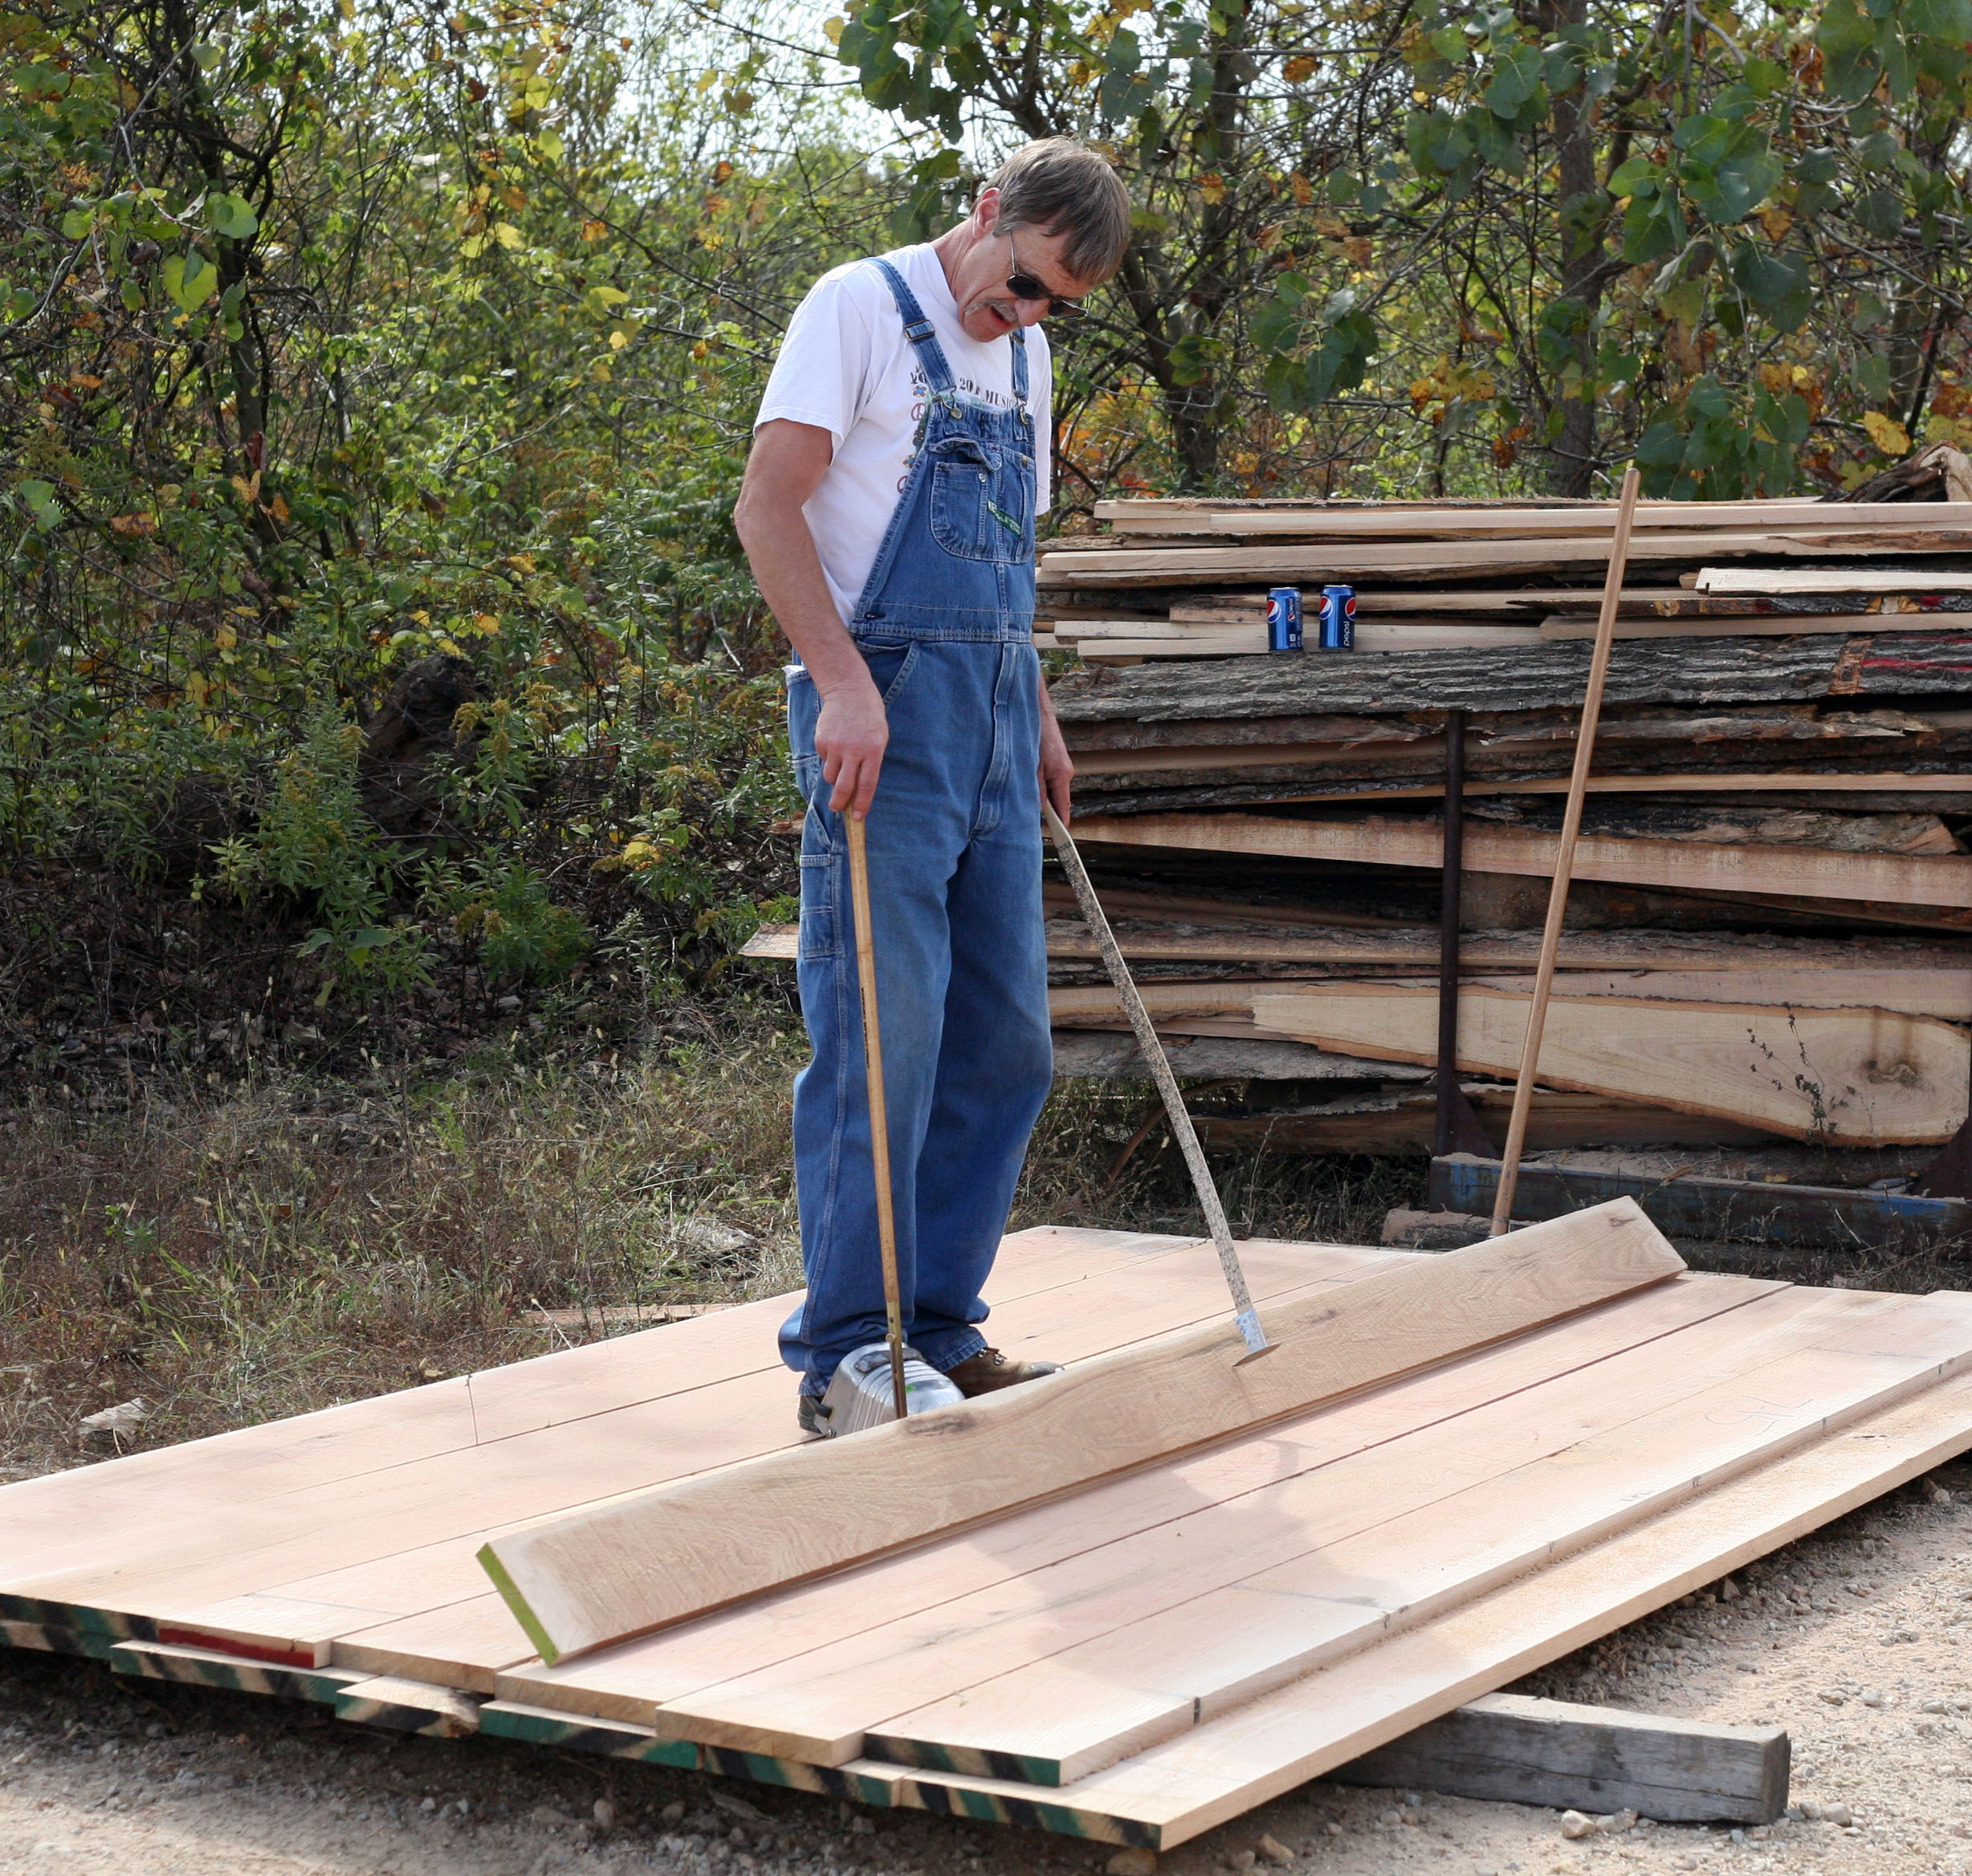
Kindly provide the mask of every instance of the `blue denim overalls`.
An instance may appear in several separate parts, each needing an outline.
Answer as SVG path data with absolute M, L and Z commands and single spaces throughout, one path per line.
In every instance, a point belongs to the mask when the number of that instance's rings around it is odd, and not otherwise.
M 907 1340 L 935 1367 L 947 1370 L 984 1347 L 982 1286 L 999 1246 L 1030 1132 L 1053 1072 L 1041 903 L 1038 658 L 1032 645 L 1036 483 L 1024 332 L 1011 335 L 1016 408 L 1000 410 L 959 392 L 930 323 L 896 269 L 878 259 L 929 386 L 908 477 L 849 626 L 885 700 L 890 736 L 866 830 L 901 1287 Z M 813 1058 L 795 1082 L 793 1132 L 806 1299 L 780 1332 L 783 1357 L 819 1395 L 845 1354 L 886 1334 L 845 834 L 813 743 L 821 700 L 805 669 L 793 668 L 788 679 L 789 732 L 797 781 L 809 805 L 802 837 L 800 991 Z

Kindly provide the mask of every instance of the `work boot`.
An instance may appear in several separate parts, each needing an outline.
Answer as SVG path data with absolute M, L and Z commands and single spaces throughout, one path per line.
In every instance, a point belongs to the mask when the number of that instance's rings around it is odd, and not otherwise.
M 1011 1360 L 996 1348 L 987 1348 L 970 1356 L 946 1372 L 946 1378 L 968 1399 L 994 1393 L 1061 1372 L 1060 1364 L 1047 1362 Z

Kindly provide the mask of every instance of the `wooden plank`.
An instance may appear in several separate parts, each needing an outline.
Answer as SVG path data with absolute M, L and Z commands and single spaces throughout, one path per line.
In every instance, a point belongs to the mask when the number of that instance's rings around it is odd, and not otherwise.
M 646 1336 L 673 1348 L 753 1315 L 756 1305 L 544 1358 L 589 1371 L 595 1415 L 556 1382 L 546 1395 L 561 1417 L 533 1431 L 383 1466 L 368 1478 L 361 1520 L 340 1515 L 349 1495 L 336 1485 L 259 1494 L 250 1478 L 226 1496 L 221 1480 L 207 1479 L 213 1501 L 178 1519 L 142 1455 L 63 1476 L 82 1485 L 80 1532 L 41 1552 L 54 1567 L 6 1576 L 20 1617 L 71 1625 L 115 1609 L 142 1617 L 145 1632 L 219 1599 L 271 1590 L 270 1638 L 295 1639 L 296 1600 L 330 1605 L 316 1639 L 374 1625 L 375 1613 L 341 1616 L 332 1605 L 397 1615 L 484 1590 L 469 1546 L 503 1523 L 560 1512 L 614 1490 L 622 1452 L 634 1452 L 646 1480 L 697 1470 L 797 1442 L 787 1374 L 772 1340 L 787 1304 L 780 1300 L 752 1324 L 754 1339 L 703 1368 L 652 1362 Z M 1192 1247 L 1195 1240 L 1045 1227 L 1007 1241 L 1012 1254 L 988 1284 L 1006 1339 L 1014 1345 L 1063 1314 L 1056 1291 L 1140 1264 L 1145 1257 Z M 451 1546 L 460 1581 L 452 1587 L 426 1562 L 414 1575 L 423 1601 L 380 1605 L 365 1569 L 438 1540 Z M 1215 1306 L 1216 1266 L 1207 1266 L 1134 1299 L 1156 1329 L 1205 1318 Z M 1092 1352 L 1115 1346 L 1115 1325 L 1131 1320 L 1127 1299 L 1094 1320 L 1072 1317 L 1061 1326 L 1064 1341 Z M 541 1461 L 542 1451 L 565 1452 L 560 1428 L 585 1426 L 584 1464 Z M 225 1515 L 225 1535 L 214 1535 L 215 1506 Z M 2 1489 L 31 1497 L 35 1481 Z M 387 1398 L 414 1403 L 416 1390 Z M 294 1424 L 305 1438 L 312 1416 Z
M 1592 536 L 1580 540 L 1470 540 L 1407 544 L 1277 543 L 1246 546 L 1190 546 L 1048 552 L 1038 561 L 1041 585 L 1102 588 L 1119 585 L 1232 581 L 1274 584 L 1397 577 L 1443 580 L 1470 575 L 1497 577 L 1591 569 L 1607 562 L 1606 543 Z M 1719 532 L 1645 532 L 1633 541 L 1631 561 L 1698 563 L 1741 555 L 1800 558 L 1963 553 L 1972 549 L 1972 528 L 1933 531 L 1893 528 Z M 1846 571 L 1837 579 L 1822 575 L 1823 589 L 1857 587 Z
M 1491 535 L 1544 532 L 1607 534 L 1611 531 L 1616 510 L 1614 503 L 1472 508 L 1424 504 L 1340 507 L 1311 503 L 1257 507 L 1230 501 L 1184 502 L 1132 499 L 1097 504 L 1096 519 L 1111 522 L 1119 533 L 1208 528 L 1215 532 L 1372 536 L 1386 534 L 1412 539 L 1428 538 L 1429 531 Z M 1848 504 L 1837 512 L 1810 498 L 1747 502 L 1642 501 L 1636 507 L 1635 525 L 1638 529 L 1674 528 L 1726 528 L 1888 525 L 1894 528 L 1972 526 L 1972 503 Z
M 1789 1009 L 1881 1010 L 1960 1022 L 1972 1022 L 1972 969 L 1869 969 L 1859 961 L 1842 970 L 1776 968 L 1763 971 L 1591 971 L 1564 967 L 1556 979 L 1556 993 L 1571 998 L 1711 1002 L 1765 1006 L 1770 1018 Z M 1359 996 L 1367 984 L 1380 989 L 1436 994 L 1436 979 L 1352 977 L 1347 978 L 1215 979 L 1192 983 L 1154 981 L 1139 985 L 1147 1006 L 1156 1017 L 1252 1011 L 1255 997 L 1289 995 L 1307 998 Z M 1089 985 L 1052 987 L 1049 992 L 1051 1020 L 1064 1027 L 1118 1017 L 1122 1009 L 1111 986 Z M 1518 996 L 1531 994 L 1531 977 L 1479 972 L 1462 977 L 1465 985 Z M 1261 1026 L 1281 1028 L 1276 1019 Z
M 826 1684 L 845 1670 L 870 1670 L 893 1703 L 898 1684 L 916 1684 L 907 1664 L 949 1630 L 944 1617 L 968 1597 L 988 1599 L 975 1608 L 1034 1613 L 1062 1601 L 1056 1584 L 1086 1566 L 1076 1560 L 1281 1483 L 1285 1478 L 1379 1450 L 1428 1425 L 1522 1393 L 1530 1372 L 1555 1378 L 1783 1295 L 1783 1285 L 1685 1274 L 1410 1378 L 1178 1462 L 1114 1479 L 1075 1498 L 1072 1510 L 1041 1504 L 967 1535 L 549 1669 L 533 1663 L 500 1677 L 501 1695 L 584 1712 L 601 1712 L 694 1731 L 707 1741 L 823 1757 L 853 1754 L 872 1702 L 859 1697 L 848 1714 L 800 1711 L 790 1689 Z M 889 1618 L 882 1634 L 866 1619 L 874 1608 Z M 1098 1582 L 1114 1575 L 1098 1564 Z
M 112 1671 L 133 1676 L 332 1704 L 341 1688 L 364 1676 L 328 1669 L 308 1669 L 255 1662 L 218 1651 L 132 1641 L 116 1643 L 108 1656 Z
M 1693 773 L 1639 775 L 1607 774 L 1588 777 L 1587 789 L 1593 795 L 1775 793 L 1829 794 L 1972 795 L 1972 775 L 1912 773 L 1844 774 L 1821 772 L 1742 772 L 1725 769 Z M 1441 799 L 1444 792 L 1442 782 L 1418 786 L 1367 786 L 1347 791 L 1276 793 L 1268 797 L 1273 804 Z M 1463 785 L 1466 794 L 1550 794 L 1566 792 L 1567 777 L 1550 777 L 1501 781 L 1467 779 Z
M 1362 1064 L 1298 1042 L 1165 1035 L 1159 1033 L 1167 1057 L 1176 1074 L 1191 1078 L 1273 1080 L 1363 1080 Z M 1147 1080 L 1151 1075 L 1131 1034 L 1120 1028 L 1110 1030 L 1057 1029 L 1053 1032 L 1055 1077 Z M 1431 1079 L 1428 1071 L 1387 1064 L 1376 1071 L 1377 1080 L 1422 1082 Z
M 1624 1193 L 1634 1197 L 1663 1228 L 1685 1237 L 1770 1243 L 1801 1248 L 1897 1250 L 1959 1241 L 1972 1230 L 1972 1205 L 1962 1199 L 1929 1197 L 1921 1194 L 1685 1176 L 1667 1179 L 1550 1166 L 1524 1168 L 1525 1189 L 1516 1192 L 1516 1216 L 1552 1217 Z M 1430 1177 L 1431 1203 L 1445 1209 L 1462 1209 L 1467 1200 L 1489 1214 L 1497 1184 L 1497 1162 L 1455 1154 L 1434 1160 Z
M 406 1548 L 390 1543 L 387 1523 L 358 1562 L 274 1584 L 266 1591 L 267 1625 L 289 1621 L 299 1597 L 333 1605 L 319 1629 L 336 1663 L 492 1691 L 499 1670 L 528 1658 L 533 1650 L 472 1557 L 475 1546 L 502 1530 L 485 1522 L 488 1509 L 499 1503 L 486 1487 L 460 1502 L 456 1534 Z M 1112 1234 L 1140 1252 L 1127 1266 L 1107 1268 L 1092 1254 L 1087 1278 L 1000 1307 L 994 1317 L 996 1339 L 1014 1353 L 1042 1352 L 1073 1361 L 1187 1323 L 1210 1322 L 1223 1311 L 1223 1287 L 1216 1262 L 1196 1240 Z M 587 1436 L 572 1503 L 615 1495 L 625 1452 L 634 1454 L 640 1486 L 652 1482 L 666 1460 L 685 1472 L 717 1463 L 723 1451 L 740 1458 L 797 1442 L 784 1376 L 751 1377 L 748 1394 L 712 1389 L 682 1401 L 663 1426 L 602 1425 Z M 1248 1241 L 1241 1253 L 1255 1295 L 1268 1303 L 1309 1295 L 1404 1262 L 1385 1250 Z M 263 1597 L 248 1594 L 233 1605 L 234 1633 L 251 1637 L 251 1610 Z M 439 1483 L 457 1489 L 451 1479 L 425 1482 L 434 1499 Z M 572 1470 L 565 1458 L 547 1468 L 560 1475 Z M 438 1535 L 429 1523 L 418 1532 L 421 1541 Z M 353 1617 L 346 1605 L 382 1613 Z M 152 1595 L 161 1595 L 153 1568 Z
M 1620 640 L 1660 639 L 1901 631 L 1911 630 L 1912 614 L 1858 614 L 1640 618 L 1618 618 L 1614 636 Z M 1542 622 L 1536 635 L 1542 640 L 1561 641 L 1593 638 L 1595 622 L 1567 614 L 1558 614 Z
M 1069 1788 L 1041 1794 L 1015 1782 L 919 1772 L 899 1787 L 902 1802 L 943 1813 L 1029 1824 L 1086 1838 L 1168 1849 L 1690 1593 L 1929 1470 L 1972 1446 L 1972 1383 L 1961 1375 L 1457 1610 Z
M 1943 1143 L 1964 1120 L 1972 1049 L 1962 1033 L 1937 1020 L 1881 1011 L 1788 1009 L 1740 1002 L 1681 1002 L 1624 997 L 1555 997 L 1550 1005 L 1539 1079 L 1551 1087 L 1649 1100 L 1678 1111 L 1750 1123 L 1798 1138 L 1864 1144 Z M 1436 1059 L 1437 992 L 1333 984 L 1315 994 L 1255 996 L 1254 1023 L 1269 1032 L 1296 1035 L 1336 1053 L 1417 1062 Z M 1457 1065 L 1462 1071 L 1510 1075 L 1518 1068 L 1530 999 L 1497 989 L 1473 988 L 1461 997 Z
M 1682 1262 L 1632 1205 L 1581 1213 L 1535 1233 L 1363 1279 L 1341 1295 L 1271 1309 L 1269 1332 L 1281 1346 L 1263 1360 L 1238 1365 L 1244 1345 L 1228 1322 L 1175 1333 L 1035 1384 L 746 1466 L 499 1540 L 480 1554 L 545 1660 L 600 1646 L 770 1588 L 976 1522 L 1314 1403 L 1669 1275 Z
M 1575 876 L 1639 885 L 1966 908 L 1972 906 L 1972 856 L 1917 856 L 1777 846 L 1725 846 L 1703 842 L 1584 835 L 1577 842 Z M 1075 831 L 1079 842 L 1246 853 L 1436 869 L 1441 863 L 1442 830 L 1429 822 L 1371 818 L 1361 822 L 1326 822 L 1231 814 L 1078 817 Z M 1552 872 L 1558 837 L 1547 833 L 1468 823 L 1465 835 L 1465 864 L 1472 871 L 1548 877 Z
M 1333 1783 L 1390 1788 L 1414 1788 L 1469 1799 L 1607 1814 L 1630 1810 L 1658 1822 L 1765 1824 L 1787 1809 L 1791 1772 L 1790 1735 L 1778 1725 L 1736 1726 L 1509 1694 L 1485 1696 L 1328 1774 Z
M 1755 1362 L 1743 1348 L 1669 1383 L 1676 1399 L 1638 1411 L 1647 1390 L 1599 1423 L 1595 1406 L 1546 1402 L 1539 1389 L 1484 1418 L 1550 1424 L 1549 1442 L 1495 1442 L 1477 1415 L 1436 1430 L 1424 1446 L 1442 1467 L 1415 1507 L 1397 1481 L 1412 1470 L 1401 1445 L 1372 1485 L 1366 1526 L 1352 1531 L 1337 1515 L 1341 1483 L 1322 1474 L 1283 1488 L 1272 1515 L 1307 1539 L 1302 1555 L 1251 1572 L 1226 1588 L 1211 1588 L 1208 1566 L 1190 1601 L 1024 1664 L 869 1729 L 866 1752 L 873 1758 L 1053 1784 L 1071 1783 L 1309 1674 L 1384 1633 L 1472 1601 L 1554 1556 L 1584 1546 L 1972 1364 L 1972 1297 L 1935 1296 L 1797 1321 L 1795 1348 Z M 1387 1516 L 1374 1508 L 1377 1486 L 1390 1503 Z M 1576 1376 L 1568 1391 L 1578 1396 L 1593 1376 Z
M 1597 1324 L 1596 1362 L 1564 1356 L 1566 1376 L 1546 1374 L 1536 1350 L 1493 1364 L 1492 1397 L 1446 1413 L 1461 1385 L 1405 1385 L 1376 1403 L 1291 1423 L 1271 1436 L 1277 1456 L 1265 1468 L 1257 1442 L 1243 1446 L 1249 1488 L 1230 1500 L 1217 1497 L 1106 1545 L 1090 1545 L 1016 1584 L 940 1601 L 919 1616 L 877 1625 L 762 1670 L 665 1701 L 658 1723 L 699 1738 L 837 1763 L 858 1756 L 1056 1784 L 1069 1777 L 1057 1753 L 961 1748 L 955 1731 L 980 1713 L 1068 1729 L 1061 1736 L 1108 1738 L 1109 1697 L 1131 1685 L 1135 1641 L 1151 1624 L 1192 1638 L 1170 1642 L 1178 1657 L 1215 1658 L 1216 1632 L 1188 1617 L 1256 1572 L 1365 1535 L 1408 1510 L 1424 1510 L 1542 1453 L 1563 1450 L 1593 1427 L 1616 1425 L 1701 1386 L 1691 1368 L 1796 1346 L 1839 1313 L 1810 1293 L 1779 1292 L 1635 1348 L 1611 1348 L 1607 1336 L 1640 1317 L 1627 1306 Z M 1347 1625 L 1377 1620 L 1373 1597 L 1330 1594 L 1326 1609 Z M 1000 1689 L 1004 1676 L 1046 1673 L 1053 1690 L 1037 1703 Z M 1189 1693 L 1130 1722 L 1160 1730 L 1191 1700 Z M 935 1706 L 938 1717 L 898 1715 L 905 1704 Z M 1566 1336 L 1543 1344 L 1549 1359 L 1570 1345 Z M 1253 1600 L 1232 1596 L 1226 1613 L 1234 1617 Z M 1291 1623 L 1293 1605 L 1280 1602 L 1275 1613 Z
M 1862 594 L 1972 593 L 1972 571 L 1938 569 L 1900 569 L 1872 566 L 1863 569 L 1799 569 L 1704 568 L 1696 575 L 1693 589 L 1701 594 L 1771 596 L 1814 595 L 1829 593 Z
M 396 1676 L 379 1676 L 351 1682 L 336 1690 L 334 1703 L 338 1719 L 426 1737 L 454 1739 L 468 1736 L 479 1731 L 479 1702 L 453 1689 Z
M 479 1731 L 483 1735 L 605 1756 L 697 1771 L 702 1764 L 699 1749 L 693 1743 L 666 1738 L 650 1727 L 622 1722 L 579 1718 L 517 1703 L 487 1701 L 479 1707 Z

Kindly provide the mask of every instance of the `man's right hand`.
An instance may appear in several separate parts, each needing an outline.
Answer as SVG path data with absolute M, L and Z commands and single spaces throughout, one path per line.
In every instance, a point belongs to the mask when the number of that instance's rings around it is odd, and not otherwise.
M 858 675 L 847 675 L 832 689 L 824 690 L 814 739 L 825 780 L 834 785 L 829 804 L 833 811 L 865 818 L 873 801 L 888 739 L 887 718 L 883 701 L 866 667 Z

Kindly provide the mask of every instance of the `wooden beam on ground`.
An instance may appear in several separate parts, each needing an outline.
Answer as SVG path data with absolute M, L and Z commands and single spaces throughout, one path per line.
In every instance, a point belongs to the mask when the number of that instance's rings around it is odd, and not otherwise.
M 1575 1207 L 1603 1203 L 1618 1194 L 1633 1196 L 1665 1231 L 1684 1237 L 1848 1250 L 1909 1249 L 1962 1239 L 1972 1228 L 1972 1203 L 1914 1194 L 1689 1177 L 1668 1179 L 1532 1164 L 1523 1168 L 1515 1201 L 1516 1216 L 1535 1218 L 1563 1217 Z M 1432 1161 L 1428 1200 L 1440 1209 L 1490 1211 L 1497 1185 L 1497 1162 L 1453 1154 Z
M 1799 1138 L 1855 1144 L 1923 1144 L 1948 1140 L 1966 1117 L 1969 1045 L 1962 1031 L 1935 1019 L 1869 1009 L 1814 1010 L 1742 1003 L 1558 996 L 1551 1001 L 1539 1081 L 1550 1087 L 1646 1100 L 1681 1112 L 1714 1115 Z M 1436 991 L 1334 982 L 1310 992 L 1254 996 L 1252 1018 L 1263 1032 L 1298 1037 L 1339 1054 L 1424 1063 L 1436 1060 Z M 1517 1071 L 1530 1001 L 1526 995 L 1476 986 L 1461 998 L 1457 1066 L 1461 1071 L 1508 1075 Z
M 1791 1773 L 1790 1736 L 1778 1726 L 1738 1727 L 1506 1694 L 1483 1697 L 1327 1775 L 1338 1784 L 1430 1791 L 1448 1796 L 1605 1814 L 1629 1810 L 1660 1823 L 1770 1823 L 1787 1809 Z
M 1459 1254 L 1362 1278 L 1342 1292 L 1273 1305 L 1268 1316 L 1276 1352 L 1241 1367 L 1245 1344 L 1228 1322 L 1175 1332 L 1036 1384 L 838 1439 L 759 1459 L 494 1540 L 479 1557 L 544 1659 L 552 1661 L 985 1519 L 1185 1450 L 1637 1289 L 1682 1269 L 1682 1261 L 1632 1202 L 1623 1201 Z
M 1591 835 L 1579 840 L 1573 871 L 1576 878 L 1673 889 L 1698 889 L 1964 908 L 1972 906 L 1972 857 L 1923 856 Z M 1442 835 L 1439 827 L 1423 821 L 1372 818 L 1359 822 L 1330 822 L 1232 814 L 1082 817 L 1076 827 L 1079 842 L 1215 851 L 1436 869 L 1441 863 Z M 1554 834 L 1474 823 L 1465 828 L 1465 863 L 1469 871 L 1551 877 L 1558 846 Z

